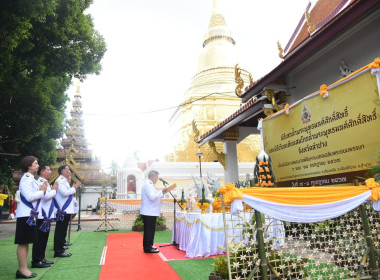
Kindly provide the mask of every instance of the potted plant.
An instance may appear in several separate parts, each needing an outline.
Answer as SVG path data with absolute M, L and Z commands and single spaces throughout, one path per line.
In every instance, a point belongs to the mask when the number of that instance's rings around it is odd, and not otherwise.
M 187 204 L 187 203 L 184 197 L 184 191 L 182 188 L 182 194 L 180 202 L 179 200 L 179 205 L 181 208 L 181 212 L 184 212 L 186 208 Z
M 228 279 L 228 266 L 227 257 L 223 255 L 222 256 L 218 256 L 213 258 L 214 259 L 214 263 L 212 265 L 214 269 L 213 272 L 210 273 L 209 280 L 221 280 Z
M 201 214 L 206 214 L 206 209 L 208 209 L 209 205 L 210 207 L 209 201 L 205 199 L 205 190 L 203 185 L 202 190 L 202 196 L 201 200 L 198 201 L 197 206 L 202 210 Z
M 136 218 L 132 227 L 132 231 L 143 231 L 144 229 L 144 223 L 141 215 L 139 214 Z M 168 229 L 167 228 L 165 224 L 166 218 L 162 216 L 156 218 L 156 231 L 160 231 Z

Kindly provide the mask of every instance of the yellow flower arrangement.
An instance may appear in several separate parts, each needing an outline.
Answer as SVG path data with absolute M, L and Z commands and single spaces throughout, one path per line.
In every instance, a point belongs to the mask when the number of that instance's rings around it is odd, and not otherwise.
M 373 69 L 380 68 L 380 58 L 376 58 L 370 65 L 369 63 L 369 68 Z
M 379 183 L 376 182 L 374 178 L 370 178 L 365 181 L 367 187 L 372 190 L 372 191 L 371 195 L 370 200 L 375 201 L 380 200 L 380 187 Z
M 324 84 L 320 86 L 320 95 L 323 97 L 325 97 L 325 95 L 328 95 L 327 88 L 327 86 L 328 85 Z
M 181 206 L 181 210 L 183 213 L 185 209 L 187 205 L 187 203 L 186 202 L 179 202 L 180 208 Z
M 198 202 L 197 205 L 198 207 L 202 205 L 206 207 L 209 207 L 210 204 L 207 202 L 205 202 L 201 203 L 203 202 Z

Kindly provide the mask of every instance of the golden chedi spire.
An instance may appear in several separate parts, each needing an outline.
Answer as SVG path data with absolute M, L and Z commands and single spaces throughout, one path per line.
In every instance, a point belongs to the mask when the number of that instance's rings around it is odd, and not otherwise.
M 239 62 L 239 54 L 231 31 L 228 27 L 223 14 L 220 0 L 213 0 L 213 4 L 210 21 L 204 36 L 202 47 L 198 61 L 197 71 L 191 82 L 190 87 L 185 94 L 181 104 L 185 104 L 180 107 L 173 115 L 170 120 L 171 127 L 175 134 L 172 138 L 174 142 L 174 153 L 166 158 L 177 162 L 198 161 L 196 154 L 200 151 L 198 145 L 194 140 L 204 133 L 208 131 L 228 117 L 240 108 L 241 100 L 235 93 L 235 67 Z M 240 161 L 253 161 L 260 148 L 260 143 L 253 143 L 251 139 L 247 139 L 238 144 L 238 157 Z M 215 161 L 220 161 L 220 155 L 223 151 L 223 144 L 218 141 L 212 149 L 208 144 L 201 147 L 201 151 L 204 155 L 202 160 L 210 162 Z M 244 83 L 241 83 L 241 89 L 246 85 L 250 85 L 250 73 L 243 68 L 239 68 L 240 77 Z M 196 130 L 194 130 L 194 124 L 196 124 Z

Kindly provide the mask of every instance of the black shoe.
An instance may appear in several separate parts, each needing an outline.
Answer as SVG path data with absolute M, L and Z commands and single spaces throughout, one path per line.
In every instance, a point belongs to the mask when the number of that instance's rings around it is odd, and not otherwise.
M 60 253 L 57 254 L 57 253 L 53 256 L 56 257 L 69 257 L 73 254 L 65 252 L 64 252 Z
M 146 250 L 144 249 L 145 254 L 146 253 L 157 253 L 161 252 L 157 249 L 151 248 Z
M 16 274 L 16 278 L 21 278 L 25 279 L 34 278 L 38 275 L 35 273 L 33 273 L 30 275 L 29 276 L 25 275 L 18 270 L 17 270 Z
M 32 263 L 32 268 L 45 268 L 50 267 L 50 264 L 45 263 L 42 261 L 41 261 L 37 263 Z
M 43 263 L 51 265 L 55 263 L 53 261 L 49 261 L 45 259 L 42 260 Z
M 73 244 L 69 242 L 65 242 L 64 245 L 67 246 L 71 246 Z
M 64 251 L 65 250 L 68 250 L 70 248 L 67 246 L 63 246 Z

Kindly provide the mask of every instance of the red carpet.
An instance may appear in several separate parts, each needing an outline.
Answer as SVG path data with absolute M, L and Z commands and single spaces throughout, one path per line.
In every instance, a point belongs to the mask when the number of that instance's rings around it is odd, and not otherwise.
M 160 251 L 161 256 L 165 261 L 180 260 L 191 260 L 191 258 L 189 258 L 185 257 L 186 253 L 185 251 L 178 250 L 178 248 L 174 246 L 170 246 L 160 247 L 162 245 L 168 245 L 166 244 L 155 244 L 155 248 L 156 246 Z M 217 255 L 213 256 L 206 257 L 202 257 L 192 258 L 194 259 L 198 259 L 211 258 L 216 256 Z
M 168 263 L 163 261 L 159 254 L 147 254 L 143 252 L 142 245 L 142 241 L 143 237 L 141 233 L 137 232 L 133 232 L 129 233 L 109 233 L 107 236 L 107 249 L 103 251 L 104 255 L 101 262 L 103 262 L 99 278 L 100 280 L 111 279 L 146 279 L 179 280 L 181 279 Z

